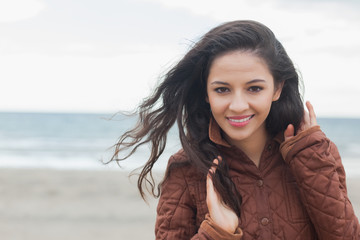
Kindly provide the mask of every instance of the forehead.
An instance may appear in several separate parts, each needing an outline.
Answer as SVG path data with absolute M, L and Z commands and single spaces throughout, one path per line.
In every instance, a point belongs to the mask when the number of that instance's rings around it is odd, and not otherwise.
M 267 63 L 260 57 L 259 57 L 254 53 L 250 51 L 246 51 L 237 50 L 229 52 L 228 52 L 216 57 L 213 61 L 210 68 L 210 72 L 214 67 L 228 69 L 233 69 L 235 68 L 247 70 L 248 69 L 259 68 L 263 68 L 269 71 L 269 69 Z
M 241 51 L 237 50 L 237 51 L 228 52 L 215 58 L 212 63 L 210 67 L 209 72 L 208 81 L 217 80 L 226 80 L 237 79 L 252 80 L 257 78 L 267 80 L 273 80 L 272 76 L 269 70 L 267 63 L 261 58 L 257 56 L 253 53 L 248 51 Z

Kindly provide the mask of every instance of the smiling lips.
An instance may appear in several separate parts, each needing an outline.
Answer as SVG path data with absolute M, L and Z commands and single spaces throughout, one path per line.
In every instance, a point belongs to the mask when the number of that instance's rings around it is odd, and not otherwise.
M 253 117 L 255 115 L 249 115 L 247 116 L 241 116 L 227 117 L 227 119 L 230 125 L 234 126 L 235 127 L 243 127 L 247 125 Z

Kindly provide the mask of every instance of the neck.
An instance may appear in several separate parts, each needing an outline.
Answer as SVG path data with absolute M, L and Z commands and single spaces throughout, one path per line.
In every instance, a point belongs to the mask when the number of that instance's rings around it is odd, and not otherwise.
M 229 142 L 235 146 L 243 151 L 254 163 L 257 167 L 259 167 L 260 161 L 261 156 L 265 146 L 269 138 L 268 134 L 265 128 L 262 130 L 258 131 L 248 138 L 240 141 L 232 141 L 229 139 L 225 139 Z
M 244 146 L 236 146 L 239 148 L 252 160 L 257 167 L 259 167 L 260 161 L 261 156 L 266 143 L 266 139 L 264 138 L 262 142 L 256 142 L 256 144 L 247 144 Z

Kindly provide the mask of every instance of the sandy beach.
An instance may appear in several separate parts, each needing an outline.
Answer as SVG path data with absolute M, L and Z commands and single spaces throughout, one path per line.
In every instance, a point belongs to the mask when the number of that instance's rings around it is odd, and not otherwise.
M 149 201 L 149 206 L 142 200 L 137 191 L 135 178 L 128 179 L 128 175 L 120 171 L 81 171 L 10 169 L 0 169 L 0 235 L 2 240 L 73 240 L 125 239 L 154 239 L 154 225 L 156 212 L 156 200 Z
M 157 200 L 151 198 L 148 205 L 141 199 L 137 191 L 135 177 L 129 179 L 128 174 L 120 171 L 92 171 L 33 169 L 0 169 L 0 233 L 1 239 L 8 240 L 61 240 L 83 239 L 90 240 L 105 239 L 109 240 L 116 239 L 130 240 L 135 239 L 154 239 L 154 225 Z M 349 196 L 359 217 L 360 214 L 360 178 L 347 178 Z

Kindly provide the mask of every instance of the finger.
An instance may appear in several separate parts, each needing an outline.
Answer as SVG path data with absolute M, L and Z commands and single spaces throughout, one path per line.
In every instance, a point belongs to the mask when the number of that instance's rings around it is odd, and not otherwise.
M 219 162 L 218 158 L 219 158 L 221 157 L 217 156 L 219 157 L 215 159 L 213 160 L 213 164 L 209 171 L 213 174 L 215 174 L 217 167 L 219 163 Z
M 284 135 L 285 141 L 289 139 L 294 136 L 295 130 L 294 131 L 294 126 L 291 124 L 290 123 L 284 132 Z
M 214 165 L 210 168 L 208 173 L 207 176 L 206 185 L 207 195 L 206 199 L 207 205 L 209 209 L 213 209 L 219 202 L 219 198 L 217 192 L 216 192 L 213 184 L 212 177 L 215 174 L 219 161 L 218 159 L 214 159 L 213 162 Z
M 219 156 L 213 160 L 213 164 L 212 166 L 209 170 L 209 171 L 207 175 L 207 180 L 206 182 L 207 186 L 207 190 L 208 188 L 211 192 L 215 192 L 213 184 L 212 177 L 215 173 L 219 163 L 219 160 L 222 161 L 222 158 Z
M 310 101 L 307 101 L 306 104 L 306 106 L 309 112 L 310 124 L 312 126 L 317 125 L 316 115 L 312 104 L 311 105 Z
M 303 123 L 300 128 L 303 128 L 301 127 L 305 128 L 310 125 L 310 119 L 308 111 L 307 111 L 304 109 Z M 306 129 L 302 129 L 300 130 L 304 130 Z
M 213 203 L 214 201 L 213 202 L 214 197 L 216 197 L 215 191 L 214 188 L 212 179 L 209 173 L 207 176 L 206 184 L 207 196 L 206 201 L 209 209 L 212 208 Z
M 214 191 L 213 186 L 212 176 L 215 174 L 219 161 L 218 159 L 214 159 L 213 161 L 213 165 L 212 166 L 209 170 L 208 174 L 207 175 L 207 189 L 212 190 L 210 191 Z

